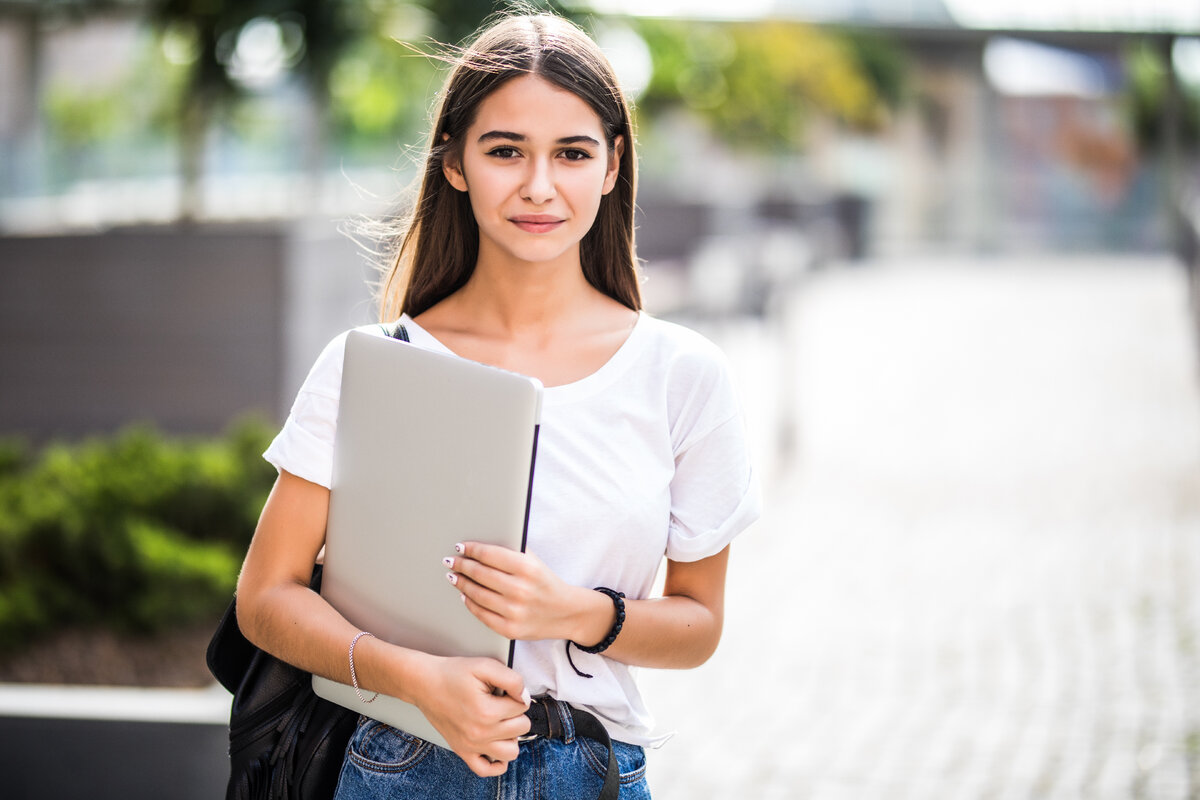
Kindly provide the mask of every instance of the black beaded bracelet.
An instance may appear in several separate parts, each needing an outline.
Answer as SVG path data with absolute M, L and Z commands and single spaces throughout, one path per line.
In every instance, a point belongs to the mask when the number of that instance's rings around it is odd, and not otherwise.
M 626 594 L 604 587 L 595 587 L 595 591 L 605 594 L 612 599 L 615 609 L 615 617 L 614 622 L 606 637 L 599 644 L 592 646 L 583 646 L 571 640 L 566 641 L 565 649 L 569 664 L 579 676 L 590 679 L 595 676 L 582 672 L 573 662 L 570 651 L 572 644 L 584 653 L 595 654 L 603 652 L 611 646 L 622 630 L 626 615 L 624 598 Z

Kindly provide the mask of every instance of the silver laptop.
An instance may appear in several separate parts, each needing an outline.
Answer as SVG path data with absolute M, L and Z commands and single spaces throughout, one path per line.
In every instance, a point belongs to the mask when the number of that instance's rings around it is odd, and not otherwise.
M 535 379 L 354 330 L 346 341 L 321 594 L 352 623 L 384 640 L 438 656 L 490 656 L 511 665 L 513 644 L 470 615 L 446 578 L 443 558 L 454 554 L 453 545 L 464 540 L 490 542 L 523 551 L 540 419 L 542 384 Z M 322 697 L 440 745 L 446 742 L 415 706 L 384 695 L 365 705 L 349 685 L 314 676 L 313 690 Z

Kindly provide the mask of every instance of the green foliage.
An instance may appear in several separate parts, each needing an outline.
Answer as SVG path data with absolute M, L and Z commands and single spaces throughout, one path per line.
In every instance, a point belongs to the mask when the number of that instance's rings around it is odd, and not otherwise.
M 553 0 L 425 0 L 419 5 L 391 0 L 375 0 L 364 7 L 371 20 L 360 26 L 362 32 L 339 50 L 328 74 L 329 112 L 335 134 L 344 153 L 374 161 L 380 158 L 394 158 L 398 143 L 413 144 L 428 131 L 431 98 L 437 92 L 456 46 L 468 38 L 491 14 L 506 10 L 538 11 L 546 8 L 580 22 L 580 18 Z
M 30 449 L 28 443 L 18 437 L 0 438 L 0 480 L 24 467 L 30 457 Z
M 55 187 L 66 187 L 80 180 L 133 177 L 157 174 L 176 165 L 162 134 L 175 134 L 182 91 L 183 69 L 168 60 L 159 41 L 146 30 L 134 38 L 127 62 L 119 69 L 94 79 L 58 78 L 49 83 L 43 96 L 46 130 L 47 180 Z
M 1144 152 L 1160 151 L 1165 141 L 1164 125 L 1168 92 L 1168 74 L 1165 54 L 1151 42 L 1141 41 L 1129 48 L 1124 55 L 1124 63 L 1128 78 L 1125 103 L 1130 124 L 1140 149 Z M 1179 133 L 1182 141 L 1193 141 L 1200 137 L 1200 91 L 1180 86 Z
M 858 130 L 876 130 L 886 125 L 890 110 L 902 101 L 905 65 L 897 49 L 882 39 L 833 32 L 797 23 L 689 23 L 660 19 L 641 19 L 636 23 L 652 54 L 655 70 L 650 84 L 638 105 L 649 115 L 679 104 L 694 110 L 731 144 L 754 149 L 793 149 L 801 144 L 807 118 L 813 113 L 825 115 Z
M 218 440 L 170 440 L 146 427 L 131 428 L 112 437 L 71 444 L 52 444 L 33 456 L 18 446 L 0 445 L 0 651 L 61 626 L 80 625 L 149 632 L 214 616 L 228 602 L 244 552 L 276 472 L 261 457 L 272 431 L 262 422 L 246 421 Z
M 910 87 L 908 83 L 910 70 L 907 56 L 893 41 L 876 32 L 848 31 L 841 34 L 844 42 L 873 88 L 880 101 L 888 108 L 894 110 L 899 108 L 909 99 Z
M 380 141 L 394 150 L 397 140 L 411 140 L 421 132 L 426 123 L 428 98 L 433 94 L 439 66 L 435 57 L 419 54 L 384 36 L 364 37 L 345 53 L 330 75 L 331 113 L 335 128 L 345 145 L 351 148 Z
M 115 101 L 115 93 L 60 85 L 50 86 L 45 95 L 45 109 L 47 117 L 59 138 L 68 146 L 79 147 L 115 135 L 122 121 L 121 105 Z

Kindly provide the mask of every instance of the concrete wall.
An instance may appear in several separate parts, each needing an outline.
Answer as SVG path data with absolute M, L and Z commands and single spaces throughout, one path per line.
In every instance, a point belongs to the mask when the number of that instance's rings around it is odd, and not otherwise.
M 0 434 L 21 433 L 38 439 L 110 431 L 135 421 L 150 421 L 171 432 L 218 432 L 240 415 L 254 410 L 278 420 L 321 346 L 337 331 L 370 318 L 364 261 L 351 242 L 333 230 L 290 224 L 145 228 L 92 234 L 0 238 Z

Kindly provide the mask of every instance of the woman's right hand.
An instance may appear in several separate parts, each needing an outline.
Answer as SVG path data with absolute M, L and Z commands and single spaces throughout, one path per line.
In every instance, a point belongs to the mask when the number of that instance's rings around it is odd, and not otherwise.
M 524 713 L 529 707 L 523 679 L 517 672 L 491 658 L 432 658 L 416 703 L 428 720 L 443 736 L 450 747 L 477 776 L 486 777 L 501 775 L 507 770 L 508 763 L 517 757 L 519 748 L 517 738 L 529 732 L 531 723 Z
M 346 646 L 358 631 L 308 586 L 313 563 L 323 543 L 328 513 L 329 489 L 282 471 L 265 506 L 239 579 L 237 609 L 239 626 L 253 643 L 303 670 L 344 682 L 349 680 Z M 415 703 L 472 771 L 481 776 L 501 775 L 518 753 L 517 737 L 529 732 L 524 682 L 518 673 L 492 658 L 442 658 L 388 645 L 371 636 L 361 641 L 355 653 L 359 678 L 367 691 L 377 690 Z

